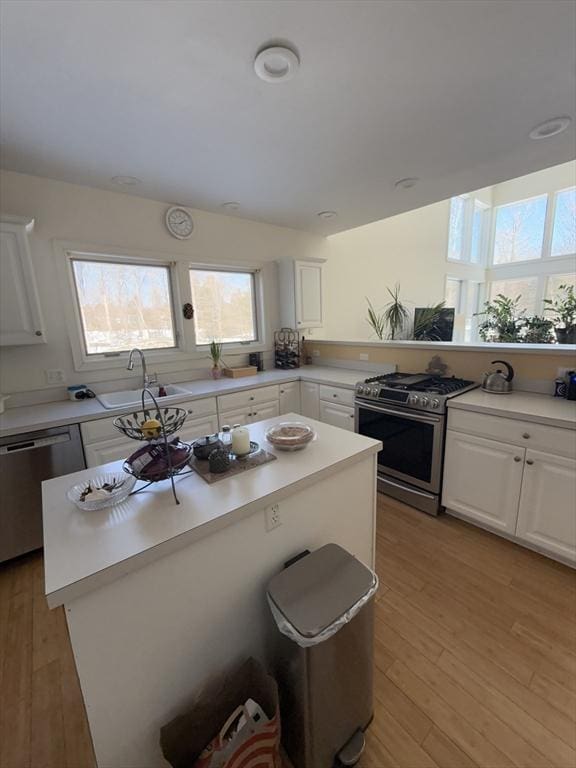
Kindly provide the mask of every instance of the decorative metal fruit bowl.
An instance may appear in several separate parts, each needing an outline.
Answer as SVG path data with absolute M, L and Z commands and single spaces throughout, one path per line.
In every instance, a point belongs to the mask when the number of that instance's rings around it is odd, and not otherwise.
M 185 422 L 187 415 L 186 410 L 176 407 L 159 407 L 147 409 L 118 417 L 114 420 L 114 426 L 130 438 L 137 440 L 157 440 L 173 434 L 179 430 Z
M 98 511 L 113 506 L 122 502 L 131 494 L 137 478 L 124 476 L 122 473 L 98 475 L 70 488 L 67 493 L 67 497 L 82 511 Z
M 123 463 L 123 471 L 140 480 L 151 483 L 169 479 L 183 471 L 188 463 L 192 450 L 192 446 L 177 439 L 166 444 L 162 443 L 151 448 L 155 453 L 146 454 L 145 449 L 136 452 Z

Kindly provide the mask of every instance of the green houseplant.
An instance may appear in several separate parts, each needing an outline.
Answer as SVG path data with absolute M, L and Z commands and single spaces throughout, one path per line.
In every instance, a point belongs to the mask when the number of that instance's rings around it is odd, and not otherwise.
M 525 319 L 523 341 L 526 343 L 533 343 L 548 344 L 553 343 L 554 339 L 553 331 L 554 325 L 550 319 L 540 316 L 532 316 Z
M 368 305 L 368 312 L 367 321 L 377 336 L 380 340 L 384 339 L 387 327 L 389 330 L 389 338 L 393 340 L 404 327 L 409 317 L 408 312 L 404 305 L 400 299 L 400 285 L 396 284 L 394 289 L 386 288 L 392 299 L 385 305 L 384 309 L 379 311 L 375 309 L 371 301 L 366 297 Z
M 554 299 L 544 299 L 545 308 L 544 311 L 552 313 L 556 337 L 559 344 L 576 344 L 576 298 L 574 285 L 562 284 L 559 288 L 562 294 Z
M 384 317 L 382 312 L 378 312 L 374 307 L 371 301 L 366 296 L 366 300 L 368 304 L 368 312 L 367 321 L 379 339 L 383 340 L 386 324 Z
M 478 330 L 479 334 L 483 341 L 490 342 L 501 342 L 518 343 L 522 341 L 522 334 L 525 324 L 525 311 L 519 309 L 519 303 L 521 296 L 512 299 L 499 293 L 492 301 L 485 302 L 483 311 L 474 315 L 485 318 L 479 323 Z
M 221 370 L 222 356 L 222 350 L 223 346 L 222 343 L 217 342 L 213 339 L 209 346 L 210 355 L 213 364 L 211 371 L 212 378 L 216 379 L 220 378 L 222 374 Z
M 414 323 L 413 336 L 414 340 L 434 341 L 442 339 L 442 335 L 440 325 L 442 317 L 442 311 L 445 306 L 445 300 L 438 303 L 418 310 L 418 316 Z

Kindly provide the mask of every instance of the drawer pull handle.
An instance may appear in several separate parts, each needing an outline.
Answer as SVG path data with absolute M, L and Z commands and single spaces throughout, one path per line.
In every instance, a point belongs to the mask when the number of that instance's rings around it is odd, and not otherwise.
M 521 457 L 519 456 L 515 456 L 514 459 L 515 462 L 519 462 L 521 461 Z
M 534 460 L 530 459 L 527 459 L 526 462 L 527 465 L 532 465 L 534 464 Z
M 525 433 L 522 434 L 522 436 L 524 439 L 528 439 L 530 438 L 530 434 L 525 432 Z
M 338 396 L 335 392 L 333 395 L 333 398 L 337 398 Z
M 253 401 L 255 399 L 254 396 L 250 396 L 249 399 L 251 401 Z
M 189 414 L 193 414 L 193 409 L 188 409 L 187 413 Z

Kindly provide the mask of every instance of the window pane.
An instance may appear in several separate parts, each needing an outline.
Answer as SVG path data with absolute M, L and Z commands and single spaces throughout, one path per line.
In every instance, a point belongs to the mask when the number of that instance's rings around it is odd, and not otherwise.
M 541 258 L 542 250 L 547 201 L 547 195 L 530 200 L 500 207 L 497 210 L 494 252 L 494 264 L 504 264 Z
M 462 260 L 463 256 L 463 237 L 464 225 L 465 199 L 461 197 L 456 197 L 451 199 L 450 207 L 449 228 L 448 259 Z
M 255 314 L 254 277 L 252 273 L 243 273 L 192 269 L 190 275 L 195 314 L 196 344 L 208 344 L 213 340 L 225 343 L 245 341 L 255 341 L 257 337 Z
M 78 260 L 73 260 L 72 265 L 82 321 L 86 353 L 91 354 L 125 351 L 135 347 L 146 349 L 175 347 L 175 337 L 173 321 L 169 271 L 167 267 Z
M 556 256 L 568 255 L 576 253 L 576 188 L 557 193 L 554 221 L 551 255 Z
M 546 298 L 554 300 L 563 296 L 564 291 L 560 291 L 560 285 L 572 285 L 576 290 L 576 274 L 572 273 L 573 274 L 553 275 L 549 276 L 548 279 L 546 289 Z
M 462 285 L 462 281 L 454 278 L 447 278 L 446 282 L 445 301 L 445 306 L 449 308 L 454 308 L 457 314 L 460 310 Z
M 472 224 L 472 234 L 470 259 L 472 263 L 480 263 L 482 255 L 482 250 L 485 218 L 486 214 L 486 209 L 482 206 L 475 202 Z
M 495 281 L 491 283 L 489 292 L 490 300 L 493 300 L 499 293 L 509 298 L 514 299 L 520 295 L 518 306 L 520 310 L 525 310 L 527 314 L 531 315 L 536 313 L 536 301 L 537 281 L 536 277 L 523 278 Z

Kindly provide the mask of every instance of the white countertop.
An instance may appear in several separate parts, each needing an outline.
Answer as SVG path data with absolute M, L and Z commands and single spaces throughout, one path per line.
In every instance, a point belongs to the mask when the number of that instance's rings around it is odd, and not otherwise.
M 336 367 L 306 366 L 296 370 L 283 370 L 275 369 L 259 373 L 253 376 L 238 379 L 224 378 L 219 380 L 205 379 L 188 382 L 178 382 L 178 386 L 187 390 L 187 394 L 163 398 L 163 402 L 172 404 L 198 398 L 214 396 L 269 385 L 301 380 L 353 389 L 355 384 L 370 374 L 366 371 L 343 369 Z M 102 418 L 117 416 L 133 409 L 125 406 L 115 409 L 105 409 L 97 399 L 76 402 L 62 401 L 9 409 L 0 415 L 0 437 L 84 422 Z
M 557 398 L 547 395 L 517 391 L 505 395 L 491 394 L 480 389 L 476 389 L 453 398 L 448 401 L 449 408 L 467 410 L 509 418 L 517 419 L 570 429 L 576 429 L 576 401 L 569 401 L 563 398 Z
M 66 499 L 66 491 L 75 484 L 107 471 L 122 473 L 122 461 L 115 462 L 43 482 L 43 511 L 46 593 L 50 607 L 65 603 L 92 589 L 97 588 L 183 547 L 308 486 L 346 466 L 376 453 L 381 447 L 381 442 L 308 419 L 303 421 L 314 425 L 319 437 L 304 450 L 297 452 L 277 452 L 265 441 L 264 432 L 270 424 L 292 418 L 303 420 L 299 415 L 291 414 L 249 425 L 251 438 L 278 456 L 277 460 L 211 485 L 194 473 L 176 478 L 177 491 L 181 504 L 175 506 L 169 481 L 154 485 L 113 508 L 97 512 L 82 512 Z

